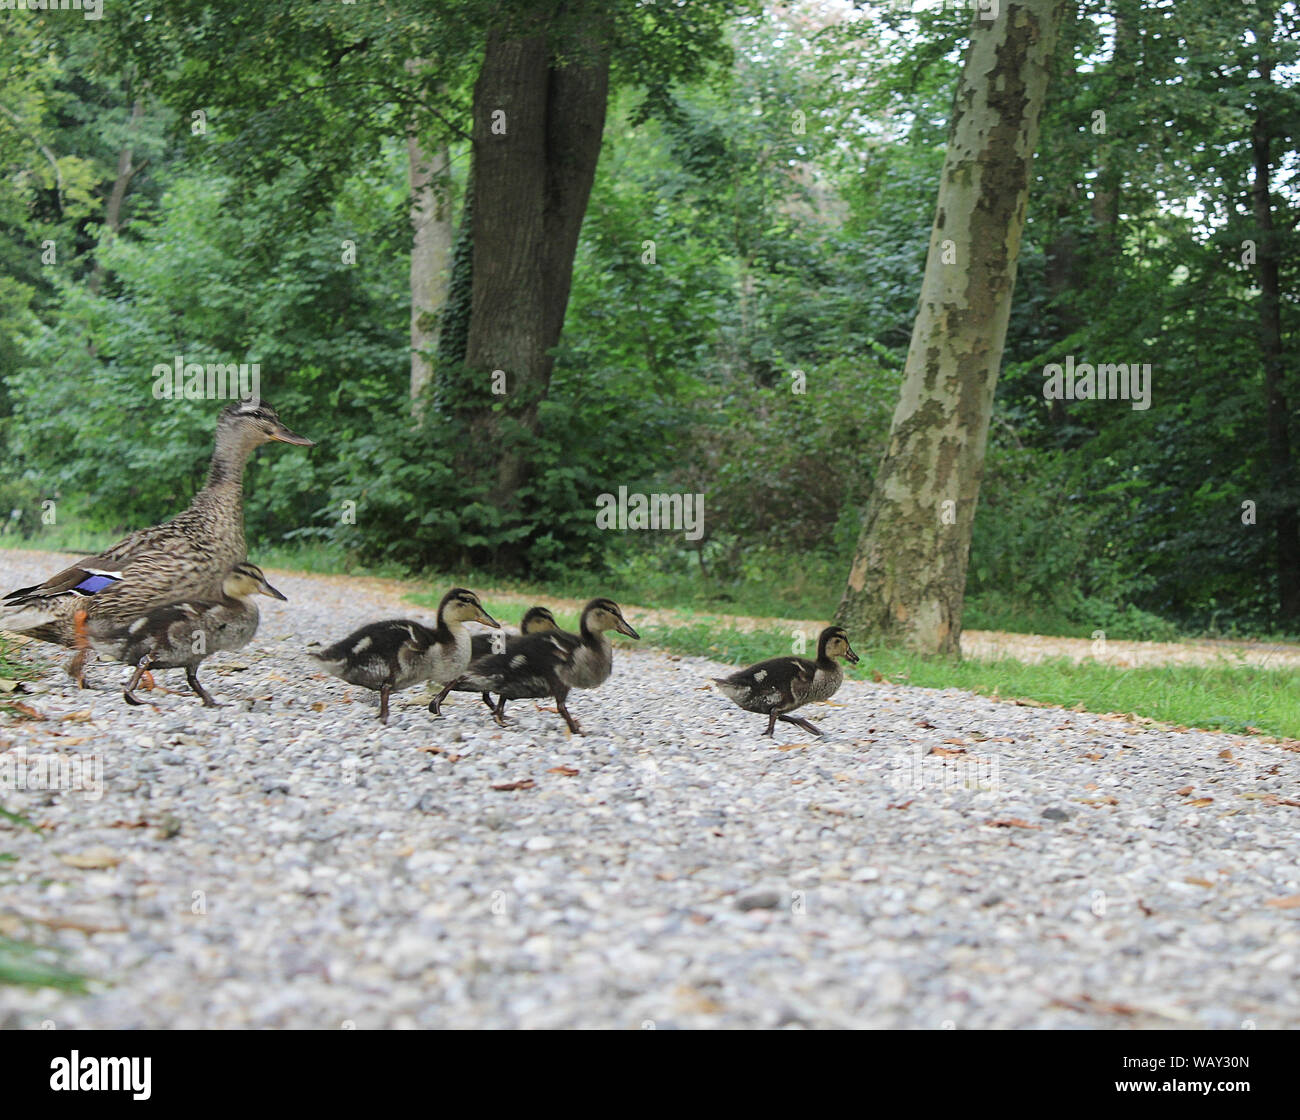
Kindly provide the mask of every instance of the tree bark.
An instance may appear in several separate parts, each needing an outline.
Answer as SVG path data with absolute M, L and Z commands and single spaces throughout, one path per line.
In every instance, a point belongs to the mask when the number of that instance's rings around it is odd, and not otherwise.
M 1048 68 L 1064 11 L 1064 0 L 1005 0 L 995 20 L 977 18 L 958 87 L 922 290 L 898 404 L 837 618 L 859 639 L 882 638 L 924 653 L 960 653 L 961 615 L 971 534 L 996 383 L 1004 345 L 1040 116 L 1048 81 Z
M 602 6 L 596 2 L 564 5 L 547 24 L 535 23 L 524 32 L 492 32 L 474 94 L 473 246 L 471 311 L 465 360 L 475 388 L 464 409 L 476 442 L 494 451 L 491 499 L 501 508 L 510 509 L 527 474 L 527 440 L 537 430 L 539 406 L 547 391 L 569 297 L 575 251 L 599 156 L 608 94 L 610 43 L 608 20 Z M 493 394 L 494 370 L 504 374 L 505 394 Z
M 1276 553 L 1280 620 L 1285 624 L 1300 620 L 1300 523 L 1286 389 L 1280 290 L 1279 238 L 1275 227 L 1271 189 L 1273 128 L 1264 103 L 1257 104 L 1251 136 L 1253 165 L 1252 202 L 1259 238 L 1257 254 L 1260 287 L 1259 334 L 1264 371 L 1266 402 L 1266 434 L 1269 470 L 1269 500 L 1276 537 Z M 1258 72 L 1265 86 L 1272 84 L 1275 61 L 1269 56 L 1272 48 L 1272 22 L 1258 28 L 1260 57 Z
M 113 237 L 119 233 L 122 225 L 121 214 L 127 192 L 133 178 L 149 164 L 147 158 L 137 165 L 133 160 L 133 149 L 125 145 L 119 152 L 118 162 L 115 179 L 105 206 L 105 225 Z M 103 265 L 97 258 L 88 281 L 89 291 L 97 294 L 101 287 L 104 271 Z M 143 101 L 138 97 L 133 103 L 129 124 L 134 126 L 143 115 Z
M 417 135 L 410 134 L 407 143 L 412 202 L 410 214 L 413 228 L 410 280 L 411 300 L 410 337 L 411 352 L 410 393 L 415 411 L 433 376 L 434 356 L 437 350 L 442 314 L 447 300 L 454 235 L 450 173 L 450 154 L 446 143 L 439 144 L 432 153 L 426 153 Z

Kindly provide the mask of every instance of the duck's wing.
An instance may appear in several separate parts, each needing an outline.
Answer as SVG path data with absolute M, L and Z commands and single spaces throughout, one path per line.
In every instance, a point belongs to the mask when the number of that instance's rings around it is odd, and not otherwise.
M 771 658 L 723 678 L 714 678 L 721 692 L 742 706 L 762 711 L 799 706 L 811 685 L 815 669 L 814 663 L 798 657 Z
M 497 693 L 508 698 L 541 697 L 552 695 L 556 683 L 555 670 L 572 660 L 573 648 L 558 631 L 528 635 L 510 644 L 505 652 L 481 658 L 472 663 L 459 681 L 468 690 Z
M 123 578 L 123 569 L 101 566 L 85 561 L 65 569 L 41 584 L 17 589 L 8 593 L 0 601 L 0 628 L 16 631 L 28 630 L 55 621 L 70 599 L 90 597 L 119 584 Z

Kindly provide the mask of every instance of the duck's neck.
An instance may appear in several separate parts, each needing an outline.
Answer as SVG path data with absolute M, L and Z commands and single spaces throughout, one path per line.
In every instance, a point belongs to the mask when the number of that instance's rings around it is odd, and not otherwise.
M 607 640 L 603 631 L 593 629 L 588 622 L 587 616 L 584 614 L 580 621 L 580 634 L 584 643 L 590 646 L 597 646 Z
M 460 621 L 447 618 L 441 608 L 437 617 L 437 625 L 434 632 L 436 641 L 443 642 L 455 639 L 464 631 L 464 624 Z
M 256 447 L 219 437 L 210 465 L 205 486 L 209 490 L 229 490 L 236 494 L 242 494 L 243 477 L 246 464 Z

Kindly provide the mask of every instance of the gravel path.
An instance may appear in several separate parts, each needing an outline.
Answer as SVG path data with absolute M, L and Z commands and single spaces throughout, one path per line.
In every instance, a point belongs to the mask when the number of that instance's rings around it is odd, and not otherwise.
M 130 709 L 120 701 L 121 666 L 93 666 L 94 691 L 77 693 L 54 671 L 25 700 L 44 720 L 0 720 L 0 761 L 25 751 L 103 762 L 103 793 L 2 791 L 3 803 L 42 825 L 42 837 L 0 823 L 0 906 L 0 931 L 63 949 L 66 963 L 96 980 L 88 997 L 0 987 L 0 1027 L 618 1027 L 1300 1027 L 1300 747 L 1230 735 L 1165 730 L 1110 717 L 996 703 L 970 694 L 854 681 L 809 713 L 829 734 L 815 743 L 794 727 L 761 739 L 763 719 L 735 710 L 705 685 L 719 665 L 619 647 L 612 681 L 570 702 L 587 735 L 567 737 L 557 716 L 516 701 L 508 729 L 497 729 L 475 698 L 455 696 L 435 722 L 414 691 L 398 695 L 389 727 L 378 725 L 374 697 L 314 671 L 300 649 L 306 639 L 332 640 L 366 619 L 417 612 L 375 584 L 272 573 L 288 604 L 263 600 L 263 628 L 244 652 L 212 658 L 202 675 L 227 708 L 205 711 L 191 695 L 160 696 L 155 707 Z M 0 589 L 32 581 L 58 566 L 55 556 L 0 551 Z

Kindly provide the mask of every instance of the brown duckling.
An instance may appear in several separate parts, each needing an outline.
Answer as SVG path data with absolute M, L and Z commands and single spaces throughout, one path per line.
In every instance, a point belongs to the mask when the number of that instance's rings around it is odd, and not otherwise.
M 770 716 L 765 735 L 774 737 L 775 723 L 778 719 L 801 727 L 818 736 L 825 734 L 808 720 L 786 714 L 808 703 L 827 699 L 838 690 L 843 680 L 843 671 L 836 658 L 842 658 L 856 664 L 860 658 L 851 648 L 846 631 L 838 626 L 829 626 L 820 633 L 816 660 L 793 656 L 768 659 L 723 678 L 714 678 L 719 690 L 744 710 Z
M 507 699 L 553 697 L 559 713 L 572 733 L 580 733 L 581 729 L 566 708 L 566 698 L 570 690 L 597 688 L 607 680 L 612 670 L 613 646 L 606 634 L 612 630 L 638 640 L 639 635 L 624 617 L 620 608 L 613 600 L 602 597 L 591 600 L 582 611 L 579 635 L 559 630 L 522 637 L 505 652 L 476 661 L 459 682 L 469 690 L 498 694 L 499 700 L 492 713 L 498 725 L 504 725 L 504 706 Z
M 327 671 L 347 682 L 380 692 L 379 720 L 387 723 L 390 693 L 429 681 L 443 685 L 458 678 L 470 664 L 471 636 L 463 624 L 472 620 L 497 629 L 501 625 L 486 612 L 476 594 L 462 587 L 449 590 L 439 604 L 435 629 L 407 619 L 385 620 L 364 626 L 328 648 L 311 654 Z

